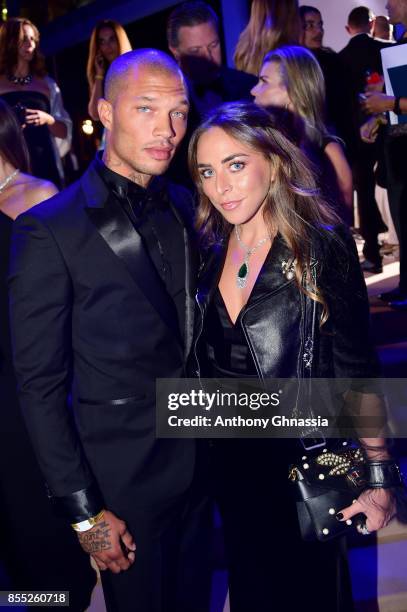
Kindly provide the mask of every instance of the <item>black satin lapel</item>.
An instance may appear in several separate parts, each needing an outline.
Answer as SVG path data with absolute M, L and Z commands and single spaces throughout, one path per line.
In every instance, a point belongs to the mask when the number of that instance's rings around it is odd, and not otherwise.
M 195 301 L 195 296 L 199 263 L 199 251 L 193 231 L 192 220 L 184 218 L 172 200 L 168 198 L 168 203 L 175 217 L 183 228 L 185 266 L 185 332 L 184 336 L 185 340 L 184 344 L 185 348 L 185 358 L 187 358 L 192 345 L 194 329 Z
M 181 342 L 176 308 L 144 247 L 140 236 L 133 226 L 120 204 L 111 193 L 102 208 L 93 208 L 87 207 L 86 210 L 93 224 L 111 249 L 121 261 L 125 264 L 133 279 L 146 296 L 161 317 L 177 338 Z
M 197 278 L 199 263 L 199 253 L 198 248 L 195 242 L 191 237 L 187 229 L 184 228 L 185 265 L 185 294 L 186 298 L 185 309 L 185 357 L 187 358 L 192 347 L 194 328 L 195 302 L 195 297 L 197 282 Z

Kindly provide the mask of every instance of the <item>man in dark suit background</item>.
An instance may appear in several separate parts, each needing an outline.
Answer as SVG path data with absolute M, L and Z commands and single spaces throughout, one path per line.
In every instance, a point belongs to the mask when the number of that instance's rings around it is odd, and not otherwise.
M 252 99 L 250 92 L 257 81 L 257 77 L 223 65 L 218 17 L 212 8 L 202 0 L 183 2 L 175 8 L 169 16 L 167 23 L 167 39 L 168 47 L 187 78 L 191 105 L 186 136 L 178 152 L 176 162 L 171 166 L 170 171 L 175 180 L 192 187 L 187 168 L 187 149 L 190 137 L 193 131 L 204 117 L 206 113 L 223 103 L 244 99 L 248 100 Z
M 235 101 L 241 99 L 251 99 L 250 92 L 257 80 L 254 76 L 223 65 L 219 30 L 218 17 L 209 5 L 201 1 L 185 2 L 174 9 L 168 18 L 167 27 L 167 37 L 168 47 L 188 79 L 190 87 L 191 100 L 201 118 L 207 112 L 223 102 Z
M 194 301 L 194 261 L 190 230 L 191 197 L 185 189 L 171 185 L 162 178 L 186 129 L 188 98 L 183 76 L 173 59 L 157 50 L 140 50 L 124 54 L 114 61 L 107 75 L 105 97 L 99 101 L 99 115 L 108 135 L 102 159 L 98 156 L 81 179 L 60 194 L 20 216 L 14 227 L 10 281 L 12 333 L 20 400 L 30 434 L 55 506 L 76 529 L 82 547 L 93 556 L 100 569 L 108 612 L 205 612 L 208 608 L 208 575 L 204 543 L 207 539 L 208 507 L 197 473 L 197 445 L 194 440 L 160 439 L 155 438 L 155 380 L 160 377 L 182 377 L 191 341 Z M 68 409 L 71 395 L 73 410 Z
M 354 162 L 352 167 L 355 187 L 357 193 L 361 235 L 365 241 L 363 252 L 366 260 L 362 263 L 362 268 L 366 271 L 377 273 L 382 272 L 382 262 L 379 250 L 378 235 L 387 229 L 383 222 L 375 196 L 376 179 L 375 174 L 375 165 L 383 155 L 383 144 L 381 136 L 372 144 L 363 142 L 359 136 Z M 361 111 L 359 96 L 365 91 L 368 76 L 374 72 L 383 75 L 380 50 L 388 45 L 374 39 L 371 35 L 374 25 L 374 15 L 371 10 L 366 7 L 360 6 L 350 12 L 346 28 L 351 37 L 347 45 L 339 54 L 346 66 L 352 91 L 354 121 L 358 128 L 367 120 L 368 116 Z
M 326 91 L 326 103 L 327 123 L 345 143 L 345 152 L 350 163 L 351 163 L 355 153 L 357 141 L 357 136 L 354 123 L 349 119 L 352 114 L 352 98 L 345 68 L 338 54 L 330 48 L 323 45 L 324 31 L 324 25 L 321 13 L 316 7 L 302 4 L 299 9 L 302 25 L 301 43 L 313 53 L 319 64 L 324 76 Z

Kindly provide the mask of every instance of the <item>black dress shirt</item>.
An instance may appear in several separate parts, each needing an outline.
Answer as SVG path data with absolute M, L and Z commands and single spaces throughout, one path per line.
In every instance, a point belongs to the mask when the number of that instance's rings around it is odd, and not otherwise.
M 96 167 L 99 174 L 110 190 L 115 195 L 130 219 L 135 229 L 141 237 L 147 252 L 158 274 L 175 304 L 177 312 L 181 338 L 184 337 L 185 309 L 185 262 L 183 228 L 175 216 L 170 206 L 166 179 L 162 177 L 153 177 L 147 189 L 108 168 L 101 159 L 99 152 L 96 156 Z

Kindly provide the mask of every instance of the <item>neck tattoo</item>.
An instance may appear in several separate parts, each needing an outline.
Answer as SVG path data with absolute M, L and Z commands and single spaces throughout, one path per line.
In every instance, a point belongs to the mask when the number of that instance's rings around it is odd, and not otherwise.
M 251 255 L 255 252 L 264 244 L 269 240 L 271 240 L 270 234 L 262 238 L 256 245 L 251 248 L 249 248 L 242 242 L 239 231 L 238 225 L 235 225 L 235 231 L 236 237 L 240 247 L 245 251 L 243 261 L 239 268 L 237 272 L 236 279 L 236 283 L 238 288 L 242 289 L 246 287 L 249 276 L 250 271 L 249 264 L 249 259 Z

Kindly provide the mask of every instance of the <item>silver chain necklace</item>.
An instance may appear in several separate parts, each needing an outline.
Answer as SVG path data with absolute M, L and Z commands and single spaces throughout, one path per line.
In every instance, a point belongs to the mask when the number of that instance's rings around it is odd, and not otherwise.
M 249 275 L 249 257 L 268 240 L 271 240 L 271 236 L 268 235 L 260 240 L 256 245 L 249 249 L 242 241 L 239 232 L 238 226 L 234 225 L 236 237 L 240 247 L 245 251 L 243 262 L 240 266 L 237 272 L 236 279 L 236 283 L 238 288 L 242 289 L 246 286 Z
M 19 172 L 19 169 L 16 169 L 16 170 L 4 179 L 0 184 L 0 193 L 7 187 Z

